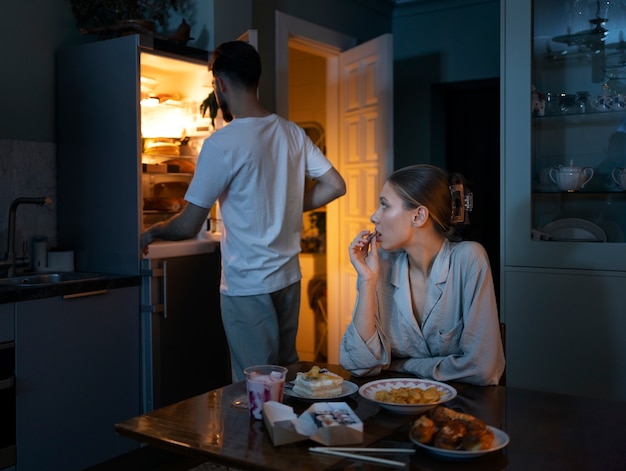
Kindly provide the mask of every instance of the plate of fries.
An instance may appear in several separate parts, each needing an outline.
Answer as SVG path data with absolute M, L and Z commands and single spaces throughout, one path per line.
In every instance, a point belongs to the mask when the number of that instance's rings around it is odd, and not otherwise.
M 451 400 L 457 395 L 456 389 L 444 383 L 432 380 L 416 378 L 389 378 L 369 382 L 359 387 L 359 394 L 363 397 L 378 404 L 389 411 L 400 414 L 420 414 L 438 405 Z

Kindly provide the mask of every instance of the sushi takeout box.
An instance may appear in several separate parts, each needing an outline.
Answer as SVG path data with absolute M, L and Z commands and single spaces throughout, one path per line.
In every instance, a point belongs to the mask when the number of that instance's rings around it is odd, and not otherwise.
M 363 443 L 363 424 L 346 402 L 315 402 L 299 416 L 294 413 L 293 408 L 275 401 L 268 401 L 263 404 L 263 418 L 274 446 L 282 445 L 310 439 L 321 444 L 329 446 L 337 446 Z

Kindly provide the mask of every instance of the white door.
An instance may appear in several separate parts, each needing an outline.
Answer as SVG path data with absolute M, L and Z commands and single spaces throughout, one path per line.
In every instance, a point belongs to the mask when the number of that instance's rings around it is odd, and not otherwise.
M 386 34 L 339 54 L 337 69 L 338 108 L 337 113 L 337 160 L 333 162 L 347 183 L 347 194 L 328 206 L 327 253 L 328 300 L 328 362 L 338 363 L 339 344 L 346 327 L 350 323 L 356 296 L 356 273 L 349 260 L 348 249 L 350 242 L 359 231 L 373 228 L 370 217 L 377 207 L 379 191 L 393 167 L 393 52 L 392 35 Z

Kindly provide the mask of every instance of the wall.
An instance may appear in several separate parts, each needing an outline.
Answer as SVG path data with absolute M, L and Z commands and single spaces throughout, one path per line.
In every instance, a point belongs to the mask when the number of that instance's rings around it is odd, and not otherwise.
M 275 10 L 283 13 L 338 32 L 356 38 L 358 43 L 363 43 L 382 34 L 391 32 L 391 9 L 388 2 L 357 0 L 316 0 L 315 2 L 298 0 L 252 0 L 252 27 L 258 30 L 259 38 L 259 50 L 263 63 L 263 73 L 260 86 L 259 95 L 260 99 L 265 106 L 272 110 L 276 110 L 275 67 Z
M 252 0 L 252 26 L 259 30 L 259 49 L 264 65 L 259 97 L 268 108 L 275 109 L 276 100 L 274 51 L 275 47 L 274 9 L 287 14 L 356 38 L 359 44 L 390 31 L 394 36 L 394 168 L 422 161 L 431 161 L 431 114 L 430 91 L 434 84 L 499 77 L 499 46 L 500 0 L 459 0 L 398 2 L 398 6 L 391 8 L 392 3 L 369 0 L 320 0 L 314 3 L 283 0 Z
M 431 161 L 431 109 L 441 104 L 431 102 L 431 88 L 436 84 L 499 77 L 500 41 L 499 37 L 500 11 L 499 0 L 484 0 L 468 1 L 448 0 L 440 2 L 427 2 L 396 9 L 393 22 L 394 46 L 394 167 L 398 168 L 415 163 Z
M 11 201 L 17 197 L 43 197 L 50 196 L 53 200 L 53 204 L 44 206 L 30 205 L 19 205 L 16 214 L 16 252 L 18 257 L 23 257 L 25 249 L 30 253 L 30 246 L 24 247 L 24 240 L 28 244 L 33 236 L 46 236 L 50 246 L 54 246 L 56 242 L 56 214 L 54 202 L 56 198 L 56 176 L 55 147 L 54 143 L 45 143 L 0 139 L 0 217 L 0 252 L 3 254 L 0 259 L 4 259 L 7 251 L 8 229 L 8 214 Z
M 313 121 L 319 123 L 325 130 L 326 124 L 326 108 L 325 104 L 326 88 L 326 59 L 291 48 L 289 48 L 289 105 L 289 118 L 296 122 Z

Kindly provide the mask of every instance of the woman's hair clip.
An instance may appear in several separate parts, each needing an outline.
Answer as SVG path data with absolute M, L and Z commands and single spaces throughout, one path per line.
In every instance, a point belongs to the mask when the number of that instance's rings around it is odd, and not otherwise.
M 467 213 L 473 210 L 473 193 L 469 191 L 466 191 L 463 184 L 458 183 L 449 186 L 451 197 L 451 222 L 455 224 L 469 224 L 469 217 Z

